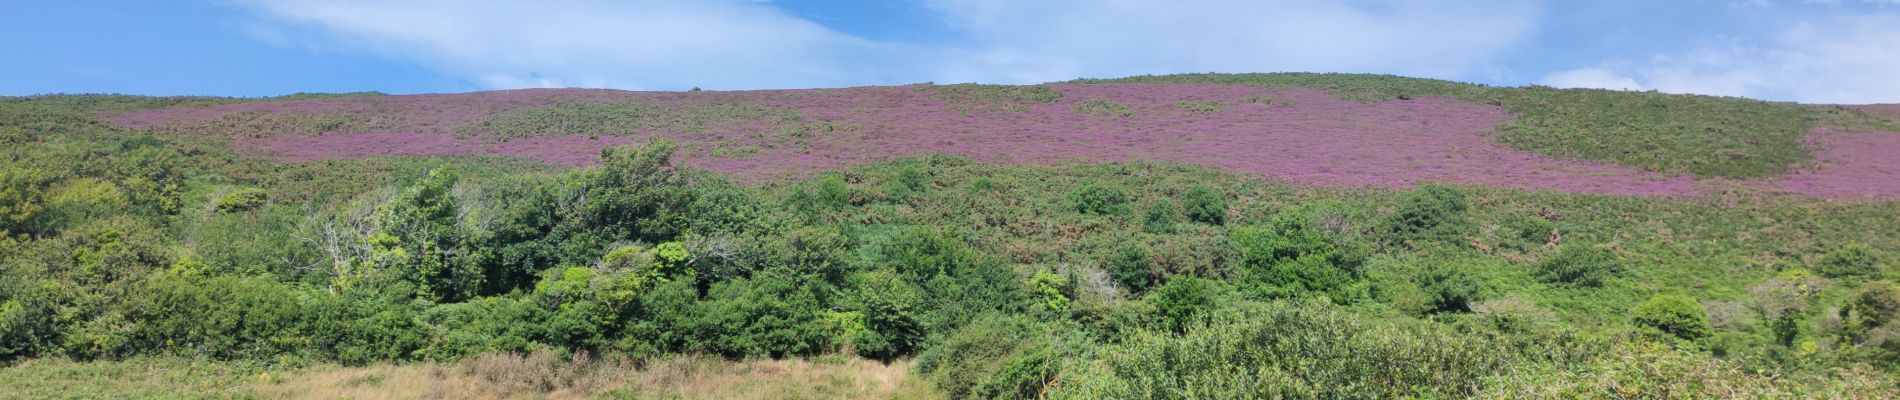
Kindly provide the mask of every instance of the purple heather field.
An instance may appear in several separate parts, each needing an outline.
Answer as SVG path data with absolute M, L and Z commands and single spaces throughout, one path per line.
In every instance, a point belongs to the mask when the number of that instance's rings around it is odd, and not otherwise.
M 1492 131 L 1513 117 L 1498 107 L 1443 98 L 1357 102 L 1310 89 L 1275 90 L 1244 86 L 1189 84 L 1052 84 L 1063 96 L 1051 103 L 1021 102 L 999 107 L 946 100 L 930 85 L 836 89 L 715 92 L 635 92 L 608 90 L 538 89 L 452 94 L 357 97 L 240 103 L 198 108 L 147 110 L 112 116 L 113 124 L 174 134 L 212 135 L 229 139 L 235 148 L 289 162 L 391 155 L 492 155 L 518 157 L 567 166 L 591 165 L 602 146 L 637 143 L 658 135 L 681 143 L 684 162 L 751 181 L 808 174 L 818 170 L 927 153 L 951 154 L 986 162 L 1032 164 L 1075 162 L 1147 161 L 1195 164 L 1304 184 L 1343 187 L 1407 187 L 1424 181 L 1615 195 L 1692 195 L 1720 185 L 1685 175 L 1665 175 L 1614 164 L 1547 156 L 1493 144 Z M 631 102 L 675 109 L 716 104 L 750 104 L 802 115 L 799 122 L 753 121 L 705 124 L 690 130 L 657 124 L 625 132 L 538 132 L 506 140 L 467 134 L 465 129 L 493 115 L 551 105 Z M 1900 133 L 1816 129 L 1806 141 L 1816 152 L 1815 163 L 1787 176 L 1742 182 L 1747 186 L 1826 199 L 1900 198 Z M 348 120 L 334 129 L 308 134 L 277 134 L 232 128 L 234 115 L 248 118 L 309 116 Z M 1077 112 L 1076 102 L 1105 99 L 1133 110 L 1128 116 Z M 1872 112 L 1900 113 L 1900 106 L 1860 106 Z M 795 138 L 785 138 L 787 124 L 804 125 Z M 1192 104 L 1220 104 L 1212 108 L 1193 109 Z

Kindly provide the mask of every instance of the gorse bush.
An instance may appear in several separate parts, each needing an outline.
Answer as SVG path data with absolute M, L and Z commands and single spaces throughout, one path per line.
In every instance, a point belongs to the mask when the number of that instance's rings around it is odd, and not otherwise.
M 1564 247 L 1535 265 L 1534 273 L 1542 282 L 1581 287 L 1600 287 L 1607 280 L 1619 274 L 1621 270 L 1618 259 L 1608 250 L 1586 244 L 1571 244 Z
M 263 206 L 268 200 L 268 193 L 259 188 L 243 188 L 231 192 L 219 199 L 216 204 L 217 210 L 222 213 L 230 213 L 248 211 Z
M 1130 197 L 1127 191 L 1119 186 L 1102 182 L 1092 181 L 1084 183 L 1069 193 L 1069 201 L 1077 212 L 1088 214 L 1111 215 L 1127 214 Z
M 1631 311 L 1633 321 L 1639 326 L 1655 329 L 1678 338 L 1689 340 L 1699 340 L 1711 336 L 1712 332 L 1708 318 L 1701 304 L 1692 298 L 1678 295 L 1663 295 L 1650 298 Z
M 1252 289 L 1272 297 L 1284 297 L 1311 294 L 1326 294 L 1344 302 L 1351 297 L 1346 290 L 1359 279 L 1362 265 L 1367 256 L 1367 250 L 1356 242 L 1324 228 L 1319 220 L 1327 217 L 1324 211 L 1286 210 L 1275 215 L 1267 225 L 1228 228 L 1227 235 L 1239 255 L 1237 262 L 1247 280 L 1255 285 Z
M 1466 213 L 1470 206 L 1463 192 L 1455 188 L 1440 185 L 1429 184 L 1418 187 L 1401 205 L 1399 209 L 1387 220 L 1385 228 L 1389 236 L 1401 241 L 1449 240 L 1454 239 L 1465 229 L 1468 220 Z
M 1872 250 L 1864 244 L 1854 243 L 1829 252 L 1820 262 L 1816 271 L 1831 278 L 1858 277 L 1878 279 L 1884 276 L 1884 267 L 1883 260 Z
M 1073 111 L 1079 114 L 1106 117 L 1128 117 L 1134 115 L 1134 110 L 1128 106 L 1105 99 L 1089 99 L 1077 102 L 1072 107 Z
M 1221 225 L 1225 223 L 1229 203 L 1225 194 L 1220 193 L 1209 187 L 1196 185 L 1183 194 L 1183 200 L 1186 216 L 1193 221 L 1213 225 Z

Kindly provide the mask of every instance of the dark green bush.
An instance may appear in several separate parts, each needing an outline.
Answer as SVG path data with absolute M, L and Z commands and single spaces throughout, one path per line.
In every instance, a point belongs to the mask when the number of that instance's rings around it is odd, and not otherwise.
M 1586 244 L 1571 244 L 1563 247 L 1555 254 L 1549 256 L 1537 264 L 1533 274 L 1542 282 L 1588 288 L 1600 287 L 1607 280 L 1619 274 L 1622 271 L 1614 254 L 1607 250 Z
M 1153 280 L 1154 275 L 1150 266 L 1153 260 L 1143 247 L 1133 244 L 1124 244 L 1113 252 L 1105 263 L 1109 275 L 1116 283 L 1130 294 L 1134 295 L 1146 291 Z
M 1068 198 L 1074 209 L 1084 214 L 1109 215 L 1118 215 L 1127 213 L 1130 197 L 1126 190 L 1117 185 L 1098 181 L 1088 181 L 1070 192 Z
M 1175 232 L 1178 211 L 1174 202 L 1166 199 L 1159 199 L 1150 203 L 1143 216 L 1143 230 L 1148 233 L 1155 234 L 1171 234 Z
M 1854 243 L 1840 248 L 1828 253 L 1821 261 L 1816 271 L 1825 276 L 1833 278 L 1856 277 L 1872 279 L 1879 279 L 1884 276 L 1884 267 L 1883 262 L 1877 253 L 1864 244 Z
M 1319 226 L 1315 219 L 1324 217 L 1318 212 L 1303 210 L 1286 210 L 1274 216 L 1268 225 L 1228 228 L 1227 237 L 1238 253 L 1238 261 L 1248 282 L 1254 285 L 1251 289 L 1270 297 L 1286 297 L 1307 294 L 1326 294 L 1343 301 L 1347 294 L 1341 291 L 1359 278 L 1360 269 L 1369 252 L 1357 243 Z
M 1408 242 L 1434 240 L 1454 240 L 1462 233 L 1468 224 L 1467 212 L 1470 203 L 1462 191 L 1454 187 L 1432 184 L 1425 184 L 1416 189 L 1401 202 L 1398 210 L 1386 220 L 1385 231 L 1395 242 Z
M 1418 278 L 1420 289 L 1424 291 L 1428 298 L 1428 305 L 1433 312 L 1469 312 L 1474 304 L 1484 300 L 1485 287 L 1483 282 L 1461 265 L 1440 263 L 1427 268 Z
M 1219 288 L 1213 282 L 1193 277 L 1176 277 L 1154 289 L 1145 299 L 1154 305 L 1156 311 L 1169 328 L 1179 332 L 1197 321 L 1203 316 L 1219 307 L 1216 300 Z
M 1197 185 L 1184 192 L 1183 199 L 1185 211 L 1188 218 L 1193 221 L 1213 225 L 1221 225 L 1225 223 L 1227 210 L 1229 205 L 1226 195 L 1204 185 Z
M 1693 298 L 1677 295 L 1658 295 L 1650 298 L 1631 311 L 1632 319 L 1637 325 L 1658 330 L 1682 339 L 1691 340 L 1699 340 L 1712 336 L 1712 331 L 1708 318 L 1701 304 Z

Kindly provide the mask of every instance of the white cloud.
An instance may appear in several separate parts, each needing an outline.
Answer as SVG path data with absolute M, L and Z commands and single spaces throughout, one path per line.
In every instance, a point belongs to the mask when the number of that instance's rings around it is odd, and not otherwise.
M 1455 78 L 1467 76 L 1532 35 L 1540 12 L 1532 1 L 1398 1 L 1186 0 L 1164 1 L 1114 0 L 926 0 L 925 4 L 947 16 L 954 26 L 972 34 L 978 44 L 965 70 L 952 72 L 975 80 L 994 79 L 1028 81 L 1157 73 L 1282 71 L 1375 72 Z
M 1544 77 L 1540 83 L 1559 87 L 1650 88 L 1666 92 L 1738 96 L 1820 103 L 1857 103 L 1900 102 L 1900 81 L 1893 78 L 1900 69 L 1900 16 L 1842 16 L 1796 24 L 1764 43 L 1740 40 L 1705 46 L 1681 55 L 1659 55 L 1645 62 L 1634 64 L 1623 63 L 1558 72 Z
M 712 88 L 773 88 L 793 86 L 826 86 L 888 82 L 905 71 L 899 61 L 916 53 L 905 47 L 859 39 L 783 13 L 769 5 L 745 1 L 610 1 L 576 0 L 515 1 L 483 0 L 240 0 L 236 4 L 281 27 L 314 29 L 332 41 L 397 58 L 404 58 L 487 87 L 582 86 L 673 89 L 696 85 Z
M 311 47 L 360 49 L 414 62 L 486 88 L 574 86 L 669 89 L 697 86 L 721 89 L 839 86 L 934 81 L 1035 82 L 1076 78 L 1207 71 L 1240 72 L 1292 70 L 1390 73 L 1457 78 L 1496 68 L 1486 64 L 1532 34 L 1538 11 L 1532 2 L 1501 0 L 1321 0 L 1307 1 L 1181 0 L 1165 2 L 1122 0 L 920 0 L 966 36 L 953 45 L 883 42 L 856 37 L 786 13 L 768 2 L 737 0 L 560 0 L 528 1 L 474 0 L 228 0 L 259 18 L 245 30 L 264 41 L 281 43 L 287 38 L 322 38 Z M 303 31 L 279 35 L 255 26 Z

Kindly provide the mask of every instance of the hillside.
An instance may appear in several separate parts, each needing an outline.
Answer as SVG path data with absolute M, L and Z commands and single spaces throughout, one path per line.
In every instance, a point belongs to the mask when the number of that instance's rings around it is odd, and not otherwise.
M 1636 92 L 1495 87 L 1402 77 L 1335 74 L 1202 74 L 1006 86 L 963 84 L 799 90 L 658 92 L 540 89 L 432 95 L 304 94 L 262 99 L 56 95 L 0 99 L 0 355 L 0 398 L 180 397 L 185 398 L 485 397 L 504 398 L 1892 398 L 1900 394 L 1900 158 L 1900 106 L 1816 105 Z
M 754 180 L 926 154 L 957 155 L 979 161 L 1024 164 L 1135 161 L 1196 164 L 1302 184 L 1395 187 L 1435 182 L 1601 194 L 1690 195 L 1743 186 L 1763 191 L 1842 199 L 1900 196 L 1900 161 L 1877 155 L 1900 153 L 1899 127 L 1876 107 L 1860 108 L 1767 103 L 1744 99 L 1601 91 L 1499 88 L 1384 76 L 1271 74 L 1152 77 L 1029 86 L 929 85 L 814 90 L 674 93 L 595 90 L 525 90 L 447 95 L 367 96 L 252 102 L 214 106 L 144 110 L 109 117 L 119 127 L 230 140 L 234 148 L 288 162 L 394 155 L 501 155 L 568 166 L 593 165 L 599 148 L 663 137 L 682 144 L 681 158 L 694 165 Z

